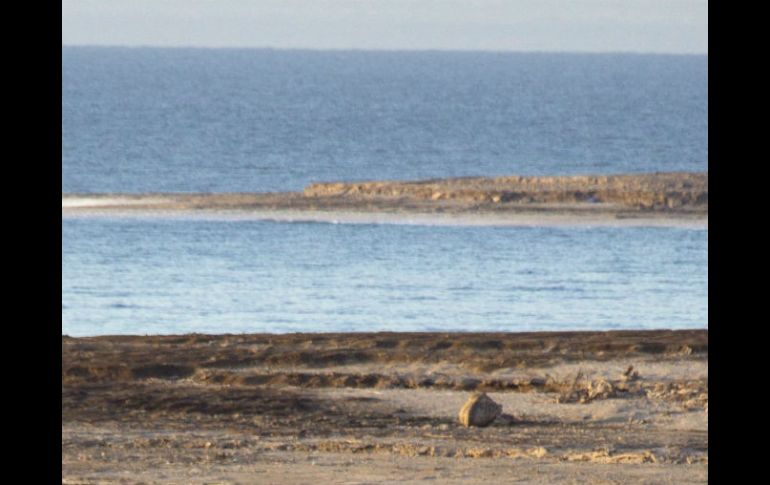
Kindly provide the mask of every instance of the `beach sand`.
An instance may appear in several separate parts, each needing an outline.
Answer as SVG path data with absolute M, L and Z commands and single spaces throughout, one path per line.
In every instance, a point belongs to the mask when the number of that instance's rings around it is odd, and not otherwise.
M 655 331 L 504 333 L 408 333 L 241 335 L 117 336 L 62 339 L 62 483 L 554 483 L 706 483 L 708 479 L 708 330 Z M 503 406 L 503 415 L 486 428 L 463 427 L 456 418 L 459 410 L 472 393 L 482 391 Z

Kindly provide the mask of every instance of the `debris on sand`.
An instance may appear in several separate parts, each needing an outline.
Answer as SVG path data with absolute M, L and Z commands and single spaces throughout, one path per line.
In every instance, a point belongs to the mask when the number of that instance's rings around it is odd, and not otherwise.
M 634 370 L 634 369 L 633 365 L 629 365 L 629 366 L 626 371 L 622 374 L 621 379 L 622 380 L 624 381 L 631 382 L 638 380 L 640 377 L 639 372 Z
M 468 400 L 459 412 L 459 419 L 462 424 L 467 427 L 472 426 L 476 426 L 483 427 L 488 425 L 501 415 L 502 411 L 502 406 L 495 402 L 484 393 L 476 393 Z
M 610 382 L 602 378 L 591 380 L 586 379 L 582 371 L 579 370 L 572 384 L 564 389 L 557 398 L 557 403 L 578 403 L 585 404 L 597 399 L 605 399 L 617 396 L 620 390 Z
M 654 386 L 645 390 L 648 399 L 665 401 L 678 404 L 686 410 L 697 410 L 701 409 L 706 412 L 708 411 L 708 382 L 704 379 L 681 382 L 656 383 Z

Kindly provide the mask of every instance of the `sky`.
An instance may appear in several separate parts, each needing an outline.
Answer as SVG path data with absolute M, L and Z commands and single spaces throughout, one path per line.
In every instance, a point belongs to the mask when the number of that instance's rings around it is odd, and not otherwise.
M 62 0 L 62 45 L 297 48 L 306 49 L 422 50 L 469 50 L 502 51 L 686 53 L 708 54 L 708 0 L 327 0 Z

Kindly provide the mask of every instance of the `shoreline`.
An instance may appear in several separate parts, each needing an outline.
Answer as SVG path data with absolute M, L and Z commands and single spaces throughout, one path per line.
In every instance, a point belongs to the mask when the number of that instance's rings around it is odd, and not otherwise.
M 408 182 L 319 183 L 309 185 L 303 192 L 253 193 L 62 194 L 62 217 L 207 218 L 237 220 L 270 220 L 282 222 L 303 222 L 491 226 L 647 226 L 708 228 L 708 173 L 674 173 L 607 176 L 464 178 Z
M 62 219 L 146 219 L 224 221 L 251 221 L 295 223 L 406 225 L 481 227 L 656 227 L 694 229 L 708 229 L 708 217 L 699 215 L 620 215 L 612 213 L 575 213 L 556 211 L 521 211 L 505 213 L 441 213 L 411 212 L 397 213 L 365 211 L 340 211 L 276 209 L 270 210 L 160 209 L 112 207 L 108 208 L 94 208 L 62 209 Z
M 676 330 L 491 333 L 420 332 L 331 333 L 62 337 L 62 474 L 68 483 L 112 482 L 128 475 L 148 483 L 189 483 L 271 481 L 293 484 L 347 478 L 360 481 L 398 481 L 408 473 L 415 483 L 496 483 L 503 475 L 545 484 L 576 476 L 584 482 L 628 481 L 702 483 L 708 480 L 708 330 Z M 486 428 L 467 428 L 458 423 L 457 412 L 473 392 L 485 392 L 503 407 L 503 414 Z

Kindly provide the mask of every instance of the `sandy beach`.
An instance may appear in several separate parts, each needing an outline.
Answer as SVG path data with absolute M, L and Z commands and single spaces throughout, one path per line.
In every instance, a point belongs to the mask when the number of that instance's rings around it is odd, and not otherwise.
M 211 335 L 62 337 L 62 483 L 660 483 L 706 483 L 708 478 L 708 330 L 533 333 L 396 333 Z M 474 392 L 484 392 L 502 406 L 503 414 L 487 427 L 463 427 L 456 413 Z
M 285 221 L 469 225 L 595 225 L 708 226 L 708 173 L 661 173 L 650 174 L 548 177 L 486 177 L 443 179 L 410 182 L 398 181 L 381 181 L 350 183 L 318 183 L 309 185 L 301 192 L 266 193 L 166 194 L 62 194 L 62 216 L 92 216 L 96 215 L 153 217 L 184 216 L 222 217 Z

